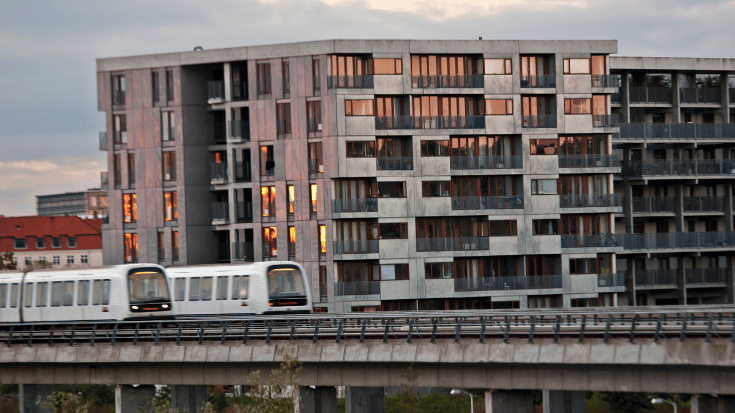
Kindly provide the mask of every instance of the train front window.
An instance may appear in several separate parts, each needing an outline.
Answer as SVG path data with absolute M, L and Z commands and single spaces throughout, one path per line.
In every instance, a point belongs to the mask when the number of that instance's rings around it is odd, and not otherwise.
M 269 298 L 274 299 L 296 297 L 304 297 L 306 294 L 302 275 L 298 268 L 289 265 L 270 267 L 268 271 Z
M 137 272 L 131 272 L 128 276 L 128 284 L 131 304 L 165 302 L 171 301 L 165 276 L 161 272 L 155 271 L 139 271 Z

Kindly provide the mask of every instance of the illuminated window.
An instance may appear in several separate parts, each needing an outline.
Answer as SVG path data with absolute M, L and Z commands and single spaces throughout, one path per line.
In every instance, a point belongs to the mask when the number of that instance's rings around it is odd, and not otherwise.
M 485 75 L 499 75 L 512 74 L 512 68 L 511 59 L 485 59 L 484 63 Z
M 587 98 L 575 98 L 571 99 L 564 99 L 564 104 L 565 114 L 591 114 L 592 110 L 591 99 Z
M 322 254 L 326 254 L 327 243 L 326 230 L 326 226 L 324 225 L 320 225 L 319 228 L 320 253 Z
M 137 221 L 137 198 L 136 194 L 123 194 L 123 209 L 124 223 L 132 223 Z
M 277 227 L 265 227 L 261 230 L 263 231 L 263 236 L 262 240 L 263 244 L 263 253 L 264 257 L 277 257 Z
M 270 177 L 270 181 L 273 179 L 275 166 L 273 148 L 272 144 L 267 146 L 260 146 L 260 173 L 261 177 Z
M 288 185 L 287 189 L 288 195 L 288 213 L 289 215 L 293 215 L 294 213 L 295 197 L 295 189 L 294 185 Z
M 563 59 L 563 74 L 590 74 L 590 59 Z
M 345 100 L 345 116 L 374 116 L 374 112 L 373 109 L 374 105 L 373 100 Z
M 262 217 L 275 217 L 276 210 L 275 201 L 275 187 L 271 186 L 261 187 L 261 195 L 262 213 Z
M 170 192 L 164 192 L 164 220 L 167 221 L 178 220 L 177 199 L 177 192 L 172 191 Z
M 402 74 L 402 59 L 398 58 L 382 58 L 378 59 L 373 59 L 373 67 L 375 75 L 397 75 Z
M 138 239 L 137 234 L 126 233 L 124 236 L 125 262 L 130 263 L 137 262 L 138 258 L 137 254 L 138 250 Z M 72 258 L 73 261 L 73 255 Z
M 317 213 L 317 203 L 318 197 L 317 184 L 310 184 L 310 207 L 311 205 L 310 213 L 315 214 Z
M 289 241 L 288 250 L 289 254 L 288 255 L 292 257 L 296 255 L 296 230 L 294 226 L 290 226 L 288 227 L 289 235 Z
M 513 99 L 488 99 L 485 101 L 486 105 L 486 115 L 513 115 Z

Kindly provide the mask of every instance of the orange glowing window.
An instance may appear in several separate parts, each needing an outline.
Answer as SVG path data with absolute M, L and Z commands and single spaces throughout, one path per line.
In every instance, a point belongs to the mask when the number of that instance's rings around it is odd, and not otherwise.
M 287 187 L 288 195 L 288 213 L 290 214 L 294 214 L 295 191 L 295 188 L 292 184 Z
M 177 192 L 164 192 L 164 220 L 167 221 L 178 220 L 177 201 Z
M 310 187 L 310 192 L 311 208 L 310 212 L 313 213 L 317 213 L 317 184 L 311 184 Z
M 345 116 L 373 116 L 374 114 L 373 109 L 374 105 L 373 100 L 345 100 Z
M 319 227 L 320 247 L 320 253 L 322 254 L 326 254 L 326 226 L 324 225 L 320 225 Z
M 289 228 L 289 242 L 291 243 L 295 243 L 296 241 L 296 231 L 295 227 L 291 226 Z
M 271 186 L 261 187 L 261 193 L 262 217 L 271 217 L 275 216 L 275 187 Z
M 215 157 L 215 162 L 218 163 L 218 164 L 223 162 L 224 160 L 224 154 L 221 152 L 216 152 L 214 153 Z
M 128 223 L 137 222 L 137 198 L 136 194 L 123 194 L 123 206 L 124 222 Z

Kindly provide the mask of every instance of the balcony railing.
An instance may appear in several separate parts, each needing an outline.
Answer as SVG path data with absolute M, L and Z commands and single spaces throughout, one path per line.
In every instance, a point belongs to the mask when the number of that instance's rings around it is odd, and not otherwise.
M 698 124 L 694 123 L 621 123 L 619 136 L 615 137 L 615 140 L 671 140 L 675 139 L 690 140 L 735 140 L 735 124 L 719 123 Z
M 560 208 L 589 208 L 612 207 L 618 207 L 622 206 L 622 195 L 618 194 L 562 194 L 560 197 Z
M 450 160 L 451 170 L 470 170 L 493 169 L 523 169 L 522 155 L 497 156 L 489 155 L 487 156 L 452 156 Z
M 232 84 L 233 89 L 232 100 L 237 101 L 248 100 L 248 88 L 246 82 L 233 82 Z
M 636 270 L 635 281 L 637 287 L 678 287 L 678 279 L 676 270 L 664 269 L 666 270 Z
M 212 221 L 219 223 L 227 223 L 229 220 L 229 202 L 212 202 Z
M 342 76 L 338 76 L 330 75 L 327 77 L 328 87 L 329 89 L 340 88 L 374 88 L 373 75 Z
M 681 103 L 696 104 L 721 104 L 722 97 L 720 89 L 711 89 L 689 88 L 680 88 L 680 99 Z
M 556 76 L 552 74 L 550 75 L 529 75 L 521 76 L 521 88 L 556 88 Z
M 675 198 L 671 197 L 634 197 L 632 200 L 633 213 L 674 213 L 676 209 L 675 204 Z
M 378 212 L 378 202 L 377 198 L 359 198 L 357 199 L 340 199 L 332 200 L 332 213 L 372 212 Z
M 691 197 L 683 197 L 683 208 L 685 212 L 723 212 L 725 207 L 725 198 L 721 196 L 695 196 Z
M 526 116 L 522 116 L 522 128 L 557 128 L 557 122 L 556 115 L 528 115 Z
M 253 222 L 253 203 L 249 201 L 237 201 L 237 208 L 236 215 L 238 223 L 249 223 Z
M 227 162 L 211 162 L 210 167 L 211 181 L 221 181 L 226 182 L 228 177 L 227 174 Z
M 105 131 L 103 132 L 99 132 L 99 150 L 102 151 L 107 151 L 108 147 L 107 146 L 107 132 Z
M 250 162 L 237 161 L 236 164 L 235 174 L 235 178 L 237 182 L 251 182 L 251 166 Z
M 446 238 L 417 238 L 417 252 L 458 251 L 468 251 L 489 250 L 489 239 L 486 237 L 450 237 Z
M 598 274 L 598 287 L 620 287 L 625 286 L 625 273 L 609 273 L 607 274 Z
M 336 282 L 334 286 L 334 292 L 335 296 L 365 295 L 380 295 L 380 281 L 356 281 L 354 282 Z
M 735 246 L 735 233 L 729 231 L 727 232 L 685 232 L 663 233 L 637 233 L 615 234 L 621 237 L 623 248 L 627 250 L 693 249 L 724 248 L 731 248 Z
M 591 77 L 591 88 L 619 88 L 621 84 L 621 79 L 620 75 L 615 74 L 609 75 L 597 75 L 593 74 Z
M 377 170 L 413 170 L 413 157 L 376 157 L 376 166 Z
M 428 76 L 420 75 L 412 75 L 412 88 L 419 88 L 435 89 L 440 88 L 484 88 L 484 75 L 456 75 L 452 76 L 446 75 L 442 76 L 438 75 Z
M 474 196 L 452 197 L 452 210 L 471 210 L 494 209 L 524 209 L 523 195 L 515 195 L 513 196 Z
M 103 190 L 108 190 L 109 188 L 109 172 L 107 171 L 101 171 L 100 174 L 100 188 Z
M 208 81 L 208 100 L 225 100 L 224 85 L 224 81 Z
M 598 234 L 567 234 L 561 235 L 561 248 L 620 248 L 622 245 L 620 234 L 604 233 Z
M 230 120 L 230 141 L 249 141 L 250 139 L 249 120 Z
M 485 129 L 485 116 L 477 115 L 471 116 L 409 116 L 375 117 L 375 129 L 380 130 L 411 129 L 419 130 L 426 129 Z
M 685 269 L 686 286 L 700 285 L 721 284 L 725 284 L 727 281 L 728 268 L 693 268 L 691 269 Z
M 621 158 L 619 154 L 595 154 L 591 155 L 559 155 L 558 158 L 560 168 L 617 168 L 621 167 Z
M 232 242 L 232 261 L 245 261 L 254 262 L 254 243 L 251 241 L 242 241 L 238 242 Z
M 735 160 L 731 159 L 722 159 L 718 160 L 663 160 L 641 161 L 627 161 L 625 167 L 625 172 L 627 176 L 636 177 L 659 176 L 705 176 L 730 175 L 735 174 Z
M 672 104 L 672 88 L 668 87 L 629 87 L 629 103 L 658 104 Z
M 455 292 L 472 291 L 493 291 L 516 290 L 562 288 L 562 277 L 559 275 L 541 275 L 539 276 L 518 276 L 496 277 L 468 278 L 454 278 L 454 285 Z
M 373 254 L 379 253 L 379 240 L 349 240 L 347 241 L 333 241 L 333 254 Z
M 602 114 L 604 115 L 597 114 L 593 114 L 592 117 L 593 127 L 597 127 L 616 128 L 620 126 L 619 118 L 619 114 Z

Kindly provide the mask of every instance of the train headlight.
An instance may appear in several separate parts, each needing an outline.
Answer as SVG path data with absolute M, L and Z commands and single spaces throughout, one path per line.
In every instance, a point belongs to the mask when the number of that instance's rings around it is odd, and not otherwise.
M 139 308 L 138 306 L 134 305 L 130 307 L 132 308 L 130 309 L 134 310 L 138 310 Z
M 162 304 L 162 306 L 160 306 L 164 309 L 168 309 L 169 307 L 169 305 L 167 304 Z

